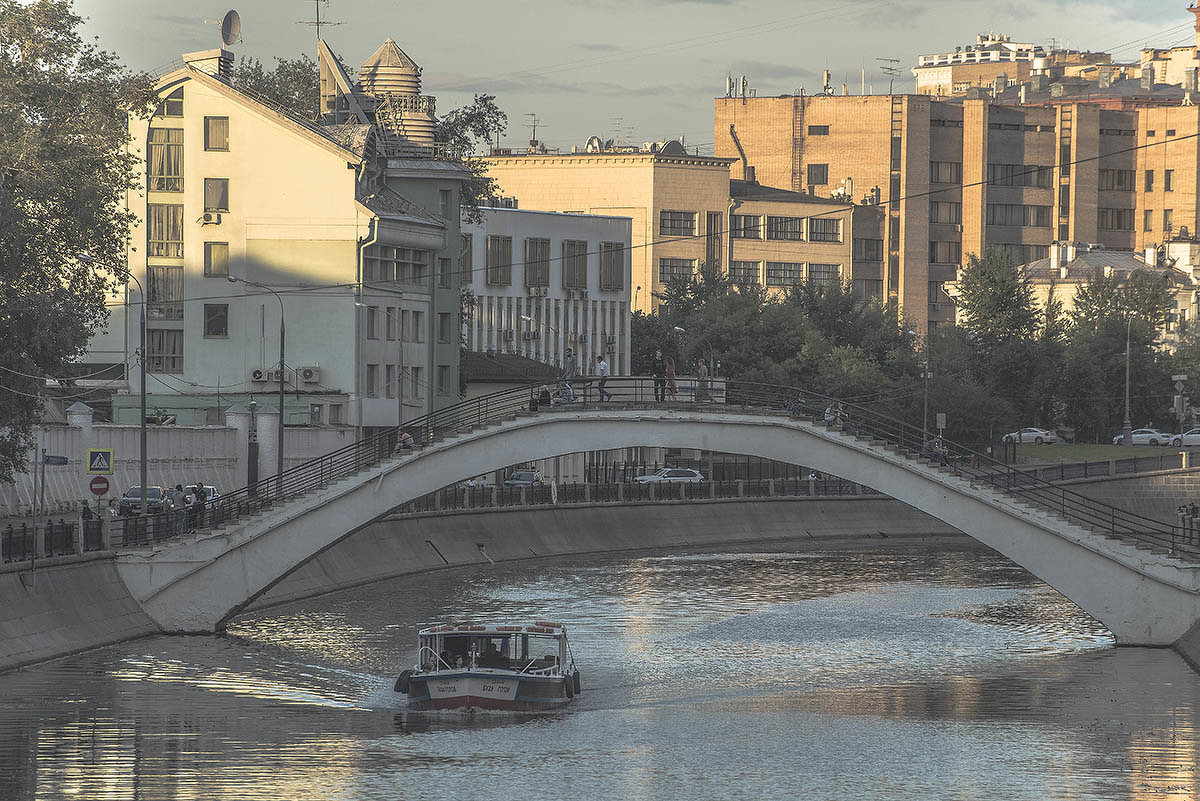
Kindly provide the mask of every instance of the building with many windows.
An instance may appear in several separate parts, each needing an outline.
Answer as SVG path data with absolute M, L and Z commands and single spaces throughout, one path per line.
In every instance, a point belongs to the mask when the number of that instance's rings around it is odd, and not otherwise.
M 92 339 L 87 361 L 130 366 L 113 384 L 112 412 L 117 423 L 137 421 L 139 370 L 147 370 L 147 408 L 181 423 L 218 422 L 221 409 L 250 400 L 276 404 L 280 370 L 285 382 L 284 422 L 370 428 L 390 426 L 457 400 L 459 287 L 453 279 L 459 256 L 459 189 L 470 173 L 434 148 L 431 132 L 407 118 L 391 121 L 367 103 L 378 96 L 397 106 L 408 96 L 430 117 L 433 99 L 419 96 L 419 68 L 389 39 L 363 66 L 358 82 L 352 81 L 322 41 L 320 48 L 322 71 L 335 73 L 359 116 L 319 124 L 237 86 L 229 78 L 232 53 L 222 50 L 188 54 L 183 65 L 157 81 L 158 106 L 149 120 L 131 120 L 134 147 L 145 160 L 146 190 L 130 195 L 128 204 L 141 221 L 131 233 L 130 283 L 121 289 L 108 328 Z M 144 302 L 148 328 L 145 359 L 138 357 L 139 311 Z M 281 314 L 286 329 L 284 362 L 280 361 Z
M 751 181 L 730 181 L 731 159 L 688 154 L 677 141 L 624 148 L 595 146 L 571 153 L 495 153 L 486 159 L 489 171 L 506 195 L 515 196 L 522 207 L 560 212 L 623 215 L 632 219 L 632 277 L 629 297 L 633 310 L 650 311 L 670 279 L 696 276 L 705 264 L 719 269 L 740 283 L 756 283 L 783 289 L 805 279 L 879 281 L 878 263 L 870 275 L 851 274 L 857 207 L 847 202 L 763 186 Z M 864 239 L 878 240 L 874 209 L 863 212 L 867 230 Z
M 619 216 L 562 213 L 503 208 L 483 209 L 483 222 L 463 224 L 461 274 L 464 297 L 463 339 L 467 350 L 487 354 L 516 354 L 556 367 L 562 367 L 566 348 L 574 349 L 582 374 L 592 374 L 597 355 L 604 355 L 613 376 L 630 373 L 630 341 L 631 219 Z

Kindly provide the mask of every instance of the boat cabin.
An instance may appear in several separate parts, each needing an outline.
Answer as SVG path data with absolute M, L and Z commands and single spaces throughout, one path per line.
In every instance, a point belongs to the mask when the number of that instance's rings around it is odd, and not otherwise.
M 508 670 L 524 673 L 560 674 L 569 657 L 565 629 L 560 624 L 538 622 L 532 625 L 507 625 L 466 623 L 441 625 L 419 631 L 419 663 L 422 672 L 431 673 L 469 669 L 485 669 Z

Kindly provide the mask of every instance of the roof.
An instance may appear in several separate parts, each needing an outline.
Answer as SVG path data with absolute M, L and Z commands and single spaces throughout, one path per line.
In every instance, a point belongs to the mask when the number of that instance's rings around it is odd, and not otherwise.
M 460 369 L 463 376 L 468 382 L 493 383 L 522 383 L 542 381 L 547 382 L 555 381 L 563 374 L 561 369 L 543 362 L 516 354 L 500 353 L 492 354 L 463 350 L 460 359 Z
M 388 67 L 400 67 L 415 70 L 420 70 L 416 64 L 389 36 L 385 41 L 363 64 L 363 68 Z
M 829 198 L 823 198 L 805 193 L 766 186 L 759 183 L 736 179 L 730 179 L 730 197 L 748 200 L 763 200 L 787 202 L 808 203 L 843 207 L 847 207 L 854 204 Z
M 1025 274 L 1035 281 L 1087 281 L 1105 268 L 1110 266 L 1119 278 L 1126 279 L 1135 271 L 1151 271 L 1164 275 L 1173 286 L 1188 285 L 1192 282 L 1185 273 L 1171 267 L 1149 267 L 1139 254 L 1127 251 L 1087 250 L 1077 252 L 1077 256 L 1059 267 L 1066 267 L 1066 278 L 1052 268 L 1050 258 L 1043 258 L 1021 266 Z
M 426 211 L 420 206 L 401 195 L 390 187 L 384 186 L 374 193 L 368 195 L 360 191 L 355 198 L 370 211 L 380 217 L 391 219 L 405 219 L 422 223 L 440 226 L 444 226 L 444 221 Z
M 565 635 L 565 627 L 560 623 L 545 621 L 534 621 L 527 623 L 487 623 L 463 622 L 431 626 L 420 630 L 418 636 L 430 636 L 435 634 L 466 633 L 477 635 L 511 634 L 524 633 L 559 636 Z
M 331 138 L 346 148 L 353 151 L 361 158 L 365 156 L 373 126 L 368 124 L 348 123 L 349 124 L 329 125 L 321 126 L 323 131 Z

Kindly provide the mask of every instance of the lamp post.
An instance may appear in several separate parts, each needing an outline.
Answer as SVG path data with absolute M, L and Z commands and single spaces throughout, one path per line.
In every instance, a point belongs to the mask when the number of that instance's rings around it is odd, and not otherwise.
M 538 320 L 531 316 L 527 315 L 520 315 L 522 320 L 528 323 L 532 323 L 539 326 L 544 326 L 548 331 L 552 331 L 561 337 L 561 333 L 558 328 L 550 325 L 547 320 Z M 557 360 L 558 354 L 554 354 Z
M 1132 316 L 1127 318 L 1127 330 L 1125 360 L 1125 383 L 1123 433 L 1122 444 L 1126 446 L 1132 446 L 1132 430 L 1130 412 L 1130 366 L 1131 362 L 1130 345 L 1130 331 Z
M 385 307 L 385 315 L 394 320 L 393 324 L 397 333 L 398 345 L 397 385 L 398 407 L 398 427 L 403 425 L 404 411 L 404 395 L 403 391 L 404 383 L 404 336 L 402 307 L 396 307 L 394 312 Z M 354 305 L 363 308 L 371 308 L 369 304 L 356 301 Z M 397 290 L 397 294 L 403 297 L 403 293 Z
M 281 295 L 274 289 L 261 283 L 230 274 L 226 279 L 232 283 L 240 282 L 267 291 L 274 295 L 280 307 L 279 344 L 280 351 L 279 356 L 278 407 L 277 436 L 277 455 L 276 464 L 277 491 L 282 493 L 283 454 L 284 444 L 283 440 L 284 418 L 285 372 L 285 330 L 284 307 Z
M 715 352 L 711 344 L 707 338 L 701 336 L 696 338 L 707 350 L 709 358 L 709 364 L 711 372 L 711 378 L 714 379 L 718 376 L 718 363 L 715 359 Z M 674 326 L 673 330 L 677 333 L 688 335 L 687 330 L 680 326 Z
M 923 410 L 922 427 L 923 441 L 929 440 L 928 427 L 929 387 L 929 380 L 931 376 L 929 356 L 929 340 L 927 334 L 922 340 L 923 362 L 922 372 L 923 382 Z M 920 336 L 914 329 L 907 332 L 914 337 Z

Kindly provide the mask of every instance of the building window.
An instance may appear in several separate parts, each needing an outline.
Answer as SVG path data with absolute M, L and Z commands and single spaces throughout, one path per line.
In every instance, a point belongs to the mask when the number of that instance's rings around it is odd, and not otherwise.
M 929 222 L 932 224 L 961 224 L 961 203 L 944 201 L 930 201 Z
M 1131 192 L 1135 191 L 1135 170 L 1099 169 L 1100 190 Z
M 952 162 L 930 161 L 930 183 L 941 184 L 960 185 L 962 182 L 962 162 Z
M 988 183 L 997 186 L 1021 186 L 1043 188 L 1051 188 L 1053 181 L 1052 167 L 1046 166 L 1035 166 L 1020 164 L 995 164 L 989 163 L 987 167 Z
M 149 239 L 147 255 L 174 258 L 183 258 L 183 204 L 149 204 L 147 210 L 148 233 Z
M 183 320 L 183 267 L 151 266 L 147 268 L 147 317 L 155 319 Z
M 424 368 L 420 367 L 412 367 L 410 371 L 411 380 L 410 389 L 410 396 L 414 398 L 423 398 L 425 393 Z
M 759 262 L 755 261 L 732 261 L 730 266 L 729 275 L 729 279 L 733 284 L 743 286 L 756 285 L 760 282 L 759 273 Z
M 375 398 L 379 396 L 379 366 L 376 364 L 367 364 L 366 369 L 366 393 L 368 397 Z
M 660 215 L 660 234 L 666 236 L 695 236 L 696 212 L 684 211 L 661 210 Z
M 204 117 L 205 132 L 204 147 L 206 151 L 229 151 L 229 117 Z
M 389 341 L 394 341 L 396 336 L 396 322 L 399 309 L 392 307 L 386 307 L 384 311 L 385 339 Z
M 390 246 L 374 245 L 368 248 L 364 257 L 363 274 L 363 282 L 403 282 L 417 284 L 425 284 L 430 256 L 430 252 Z
M 840 265 L 836 264 L 822 264 L 810 263 L 808 266 L 808 280 L 810 284 L 821 285 L 833 285 L 839 283 L 840 279 Z
M 1144 192 L 1152 192 L 1154 188 L 1154 170 L 1146 170 L 1144 174 Z
M 415 310 L 411 312 L 411 335 L 406 337 L 406 341 L 417 343 L 421 343 L 425 342 L 424 312 Z
M 229 244 L 225 242 L 204 242 L 204 276 L 228 276 L 229 252 Z
M 809 242 L 841 242 L 841 220 L 836 218 L 822 217 L 812 217 L 809 221 Z
M 1014 204 L 987 204 L 987 225 L 1026 227 L 1052 227 L 1050 206 L 1034 206 Z
M 853 241 L 854 252 L 853 257 L 855 261 L 878 262 L 883 262 L 883 239 L 856 238 Z
M 808 135 L 813 136 L 825 136 L 829 135 L 830 129 L 830 125 L 808 125 Z
M 765 282 L 767 286 L 790 286 L 800 283 L 803 277 L 803 263 L 771 262 L 767 261 L 765 267 Z
M 1134 210 L 1128 209 L 1100 208 L 1098 212 L 1098 229 L 1103 230 L 1117 230 L 1132 231 Z
M 373 306 L 368 306 L 366 310 L 366 318 L 365 322 L 366 332 L 366 338 L 369 340 L 375 340 L 379 339 L 379 307 Z
M 385 369 L 385 393 L 387 398 L 396 398 L 396 365 L 388 364 Z
M 486 284 L 493 286 L 510 286 L 512 282 L 512 237 L 500 236 L 487 236 L 487 255 Z
M 438 313 L 438 343 L 446 344 L 451 341 L 451 313 Z
M 731 235 L 734 238 L 753 239 L 762 239 L 762 218 L 758 215 L 732 215 L 731 224 Z
M 1170 234 L 1173 230 L 1173 210 L 1169 209 L 1165 209 L 1163 212 L 1163 227 L 1162 229 L 1164 234 Z
M 930 241 L 929 246 L 929 263 L 957 265 L 961 264 L 961 242 L 955 241 Z
M 784 240 L 799 241 L 803 240 L 803 218 L 795 217 L 789 217 L 767 216 L 766 221 L 766 239 L 771 240 Z
M 659 281 L 666 283 L 674 279 L 685 279 L 689 280 L 693 277 L 695 270 L 695 259 L 660 258 L 659 273 Z
M 575 240 L 563 240 L 562 245 L 562 284 L 563 288 L 582 289 L 587 289 L 587 242 Z
M 439 207 L 441 215 L 444 219 L 450 219 L 451 215 L 452 195 L 451 190 L 447 189 L 443 189 L 439 191 Z
M 880 279 L 854 279 L 852 283 L 854 293 L 863 298 L 870 299 L 877 299 L 882 298 L 883 290 L 883 281 Z
M 540 287 L 549 286 L 549 278 L 550 240 L 542 238 L 525 238 L 525 246 L 524 273 L 526 287 Z
M 229 178 L 204 178 L 204 212 L 229 212 Z
M 706 227 L 705 232 L 706 242 L 705 261 L 709 268 L 719 269 L 723 260 L 723 230 L 725 218 L 723 213 L 710 211 L 706 215 Z
M 148 175 L 148 189 L 154 191 L 169 191 L 178 192 L 183 191 L 183 129 L 167 128 L 151 128 L 149 132 Z
M 204 304 L 204 337 L 228 337 L 228 304 Z
M 900 170 L 903 152 L 902 137 L 891 137 L 890 170 Z
M 600 290 L 622 290 L 624 286 L 623 278 L 624 274 L 624 247 L 622 243 L 616 242 L 601 242 L 600 247 Z
M 1163 183 L 1163 191 L 1168 192 L 1173 191 L 1173 174 L 1174 170 L 1164 170 Z
M 1143 224 L 1143 232 L 1153 232 L 1153 210 L 1148 209 L 1144 211 Z
M 807 185 L 810 186 L 824 185 L 828 184 L 828 176 L 829 172 L 828 164 L 808 164 L 807 171 L 808 178 Z
M 450 392 L 450 376 L 451 368 L 447 365 L 437 365 L 437 390 L 439 394 L 446 394 Z
M 343 420 L 343 404 L 337 403 L 330 403 L 328 406 L 328 420 L 329 424 L 341 424 Z
M 1006 253 L 1016 265 L 1026 264 L 1049 257 L 1049 246 L 1039 245 L 997 244 L 996 246 Z
M 473 278 L 473 234 L 462 234 L 461 239 L 459 265 L 461 285 L 471 285 Z
M 174 373 L 183 373 L 183 331 L 176 329 L 147 329 L 147 360 L 146 367 L 149 372 Z
M 451 283 L 451 260 L 448 258 L 438 258 L 438 280 L 440 288 L 449 288 Z
M 167 117 L 183 117 L 183 108 L 184 92 L 183 87 L 179 87 L 164 99 L 162 110 L 162 116 Z

